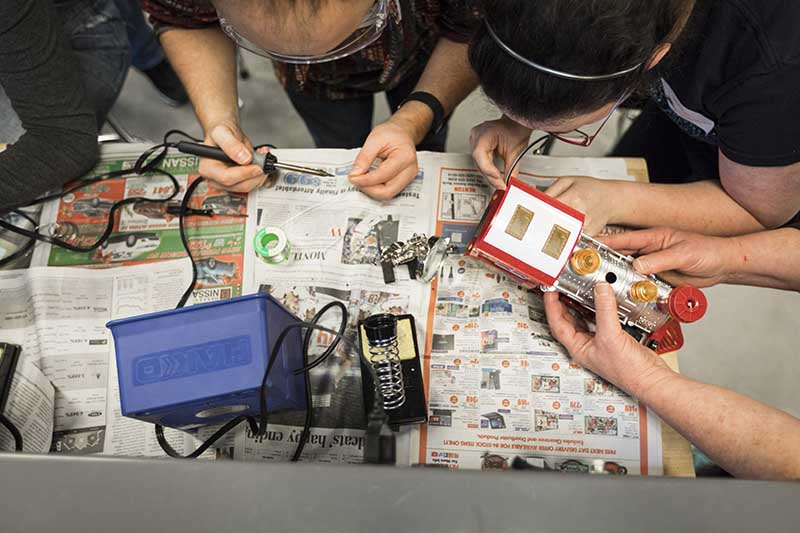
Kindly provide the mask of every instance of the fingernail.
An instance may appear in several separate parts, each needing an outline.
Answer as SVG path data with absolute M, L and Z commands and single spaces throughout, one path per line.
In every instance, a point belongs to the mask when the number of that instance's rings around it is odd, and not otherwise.
M 237 162 L 241 163 L 239 164 L 244 164 L 248 162 L 250 157 L 250 153 L 247 150 L 243 149 L 237 153 L 236 158 Z
M 608 295 L 612 294 L 612 290 L 611 285 L 605 282 L 602 282 L 595 285 L 595 290 L 597 294 L 604 295 Z
M 633 266 L 636 271 L 641 273 L 645 271 L 647 266 L 646 262 L 642 259 L 638 258 L 633 261 Z
M 363 173 L 363 170 L 361 166 L 353 166 L 350 173 L 351 176 Z

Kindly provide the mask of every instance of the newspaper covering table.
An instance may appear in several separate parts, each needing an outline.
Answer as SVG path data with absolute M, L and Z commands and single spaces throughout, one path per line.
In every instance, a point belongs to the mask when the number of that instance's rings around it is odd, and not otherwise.
M 353 339 L 358 321 L 376 312 L 413 314 L 421 344 L 429 424 L 403 429 L 399 443 L 400 464 L 433 464 L 451 468 L 506 468 L 517 455 L 536 468 L 638 474 L 661 474 L 660 421 L 635 400 L 571 362 L 548 332 L 540 295 L 486 266 L 459 255 L 447 259 L 433 285 L 410 279 L 406 271 L 397 268 L 397 282 L 386 285 L 375 259 L 387 245 L 417 233 L 445 235 L 463 252 L 492 193 L 467 155 L 420 153 L 420 173 L 403 193 L 390 202 L 376 202 L 354 189 L 346 178 L 357 151 L 335 150 L 278 150 L 279 159 L 328 169 L 335 177 L 325 178 L 289 172 L 246 198 L 202 187 L 192 206 L 220 211 L 220 216 L 191 218 L 187 231 L 193 252 L 205 263 L 194 303 L 260 291 L 269 292 L 300 318 L 308 319 L 329 301 L 342 301 L 350 313 L 346 335 Z M 38 371 L 52 384 L 53 425 L 51 442 L 40 445 L 41 451 L 161 456 L 150 425 L 121 417 L 111 336 L 103 325 L 109 320 L 173 307 L 191 277 L 188 260 L 164 261 L 181 256 L 174 212 L 152 205 L 124 210 L 109 243 L 96 254 L 73 254 L 44 245 L 36 247 L 31 270 L 0 273 L 0 314 L 4 341 L 23 344 L 24 363 L 18 373 Z M 322 462 L 361 462 L 365 422 L 358 355 L 342 346 L 311 374 L 314 424 L 302 458 Z M 45 206 L 40 224 L 73 224 L 85 244 L 101 233 L 105 205 L 129 196 L 167 194 L 167 181 L 154 175 L 103 182 Z M 305 413 L 288 412 L 271 417 L 267 436 L 255 438 L 243 427 L 221 444 L 228 455 L 241 460 L 288 460 L 297 443 Z M 623 160 L 527 157 L 522 164 L 521 176 L 543 190 L 558 176 L 583 175 L 630 180 Z M 264 226 L 283 228 L 292 247 L 288 262 L 267 264 L 254 255 L 253 237 Z M 98 170 L 126 168 L 145 147 L 139 144 L 107 150 Z M 174 155 L 165 161 L 183 187 L 198 177 L 195 158 Z M 200 441 L 192 435 L 174 432 L 169 436 L 180 449 L 190 449 Z M 318 333 L 313 340 L 318 351 L 330 343 L 328 334 Z M 327 317 L 322 324 L 335 325 L 337 317 Z

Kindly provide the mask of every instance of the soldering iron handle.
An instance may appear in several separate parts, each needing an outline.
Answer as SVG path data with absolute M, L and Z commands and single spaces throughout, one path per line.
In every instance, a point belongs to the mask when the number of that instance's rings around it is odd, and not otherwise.
M 175 146 L 177 150 L 183 153 L 216 160 L 232 165 L 238 165 L 238 163 L 229 158 L 222 149 L 215 147 L 184 141 L 180 141 Z

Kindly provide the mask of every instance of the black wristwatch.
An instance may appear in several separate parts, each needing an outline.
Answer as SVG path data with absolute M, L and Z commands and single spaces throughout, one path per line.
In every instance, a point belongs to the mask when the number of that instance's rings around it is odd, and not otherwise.
M 429 130 L 436 134 L 441 130 L 445 123 L 446 119 L 444 108 L 439 100 L 433 95 L 427 92 L 417 91 L 419 92 L 413 92 L 404 99 L 397 108 L 398 110 L 409 101 L 418 101 L 428 106 L 433 113 L 433 121 Z

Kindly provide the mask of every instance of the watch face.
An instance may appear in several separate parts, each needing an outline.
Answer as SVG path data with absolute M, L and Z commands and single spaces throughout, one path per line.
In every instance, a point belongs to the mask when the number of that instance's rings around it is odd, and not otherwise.
M 450 237 L 444 237 L 437 240 L 430 249 L 424 261 L 424 264 L 422 270 L 422 278 L 425 283 L 430 282 L 436 275 L 447 256 L 447 253 L 450 246 Z

